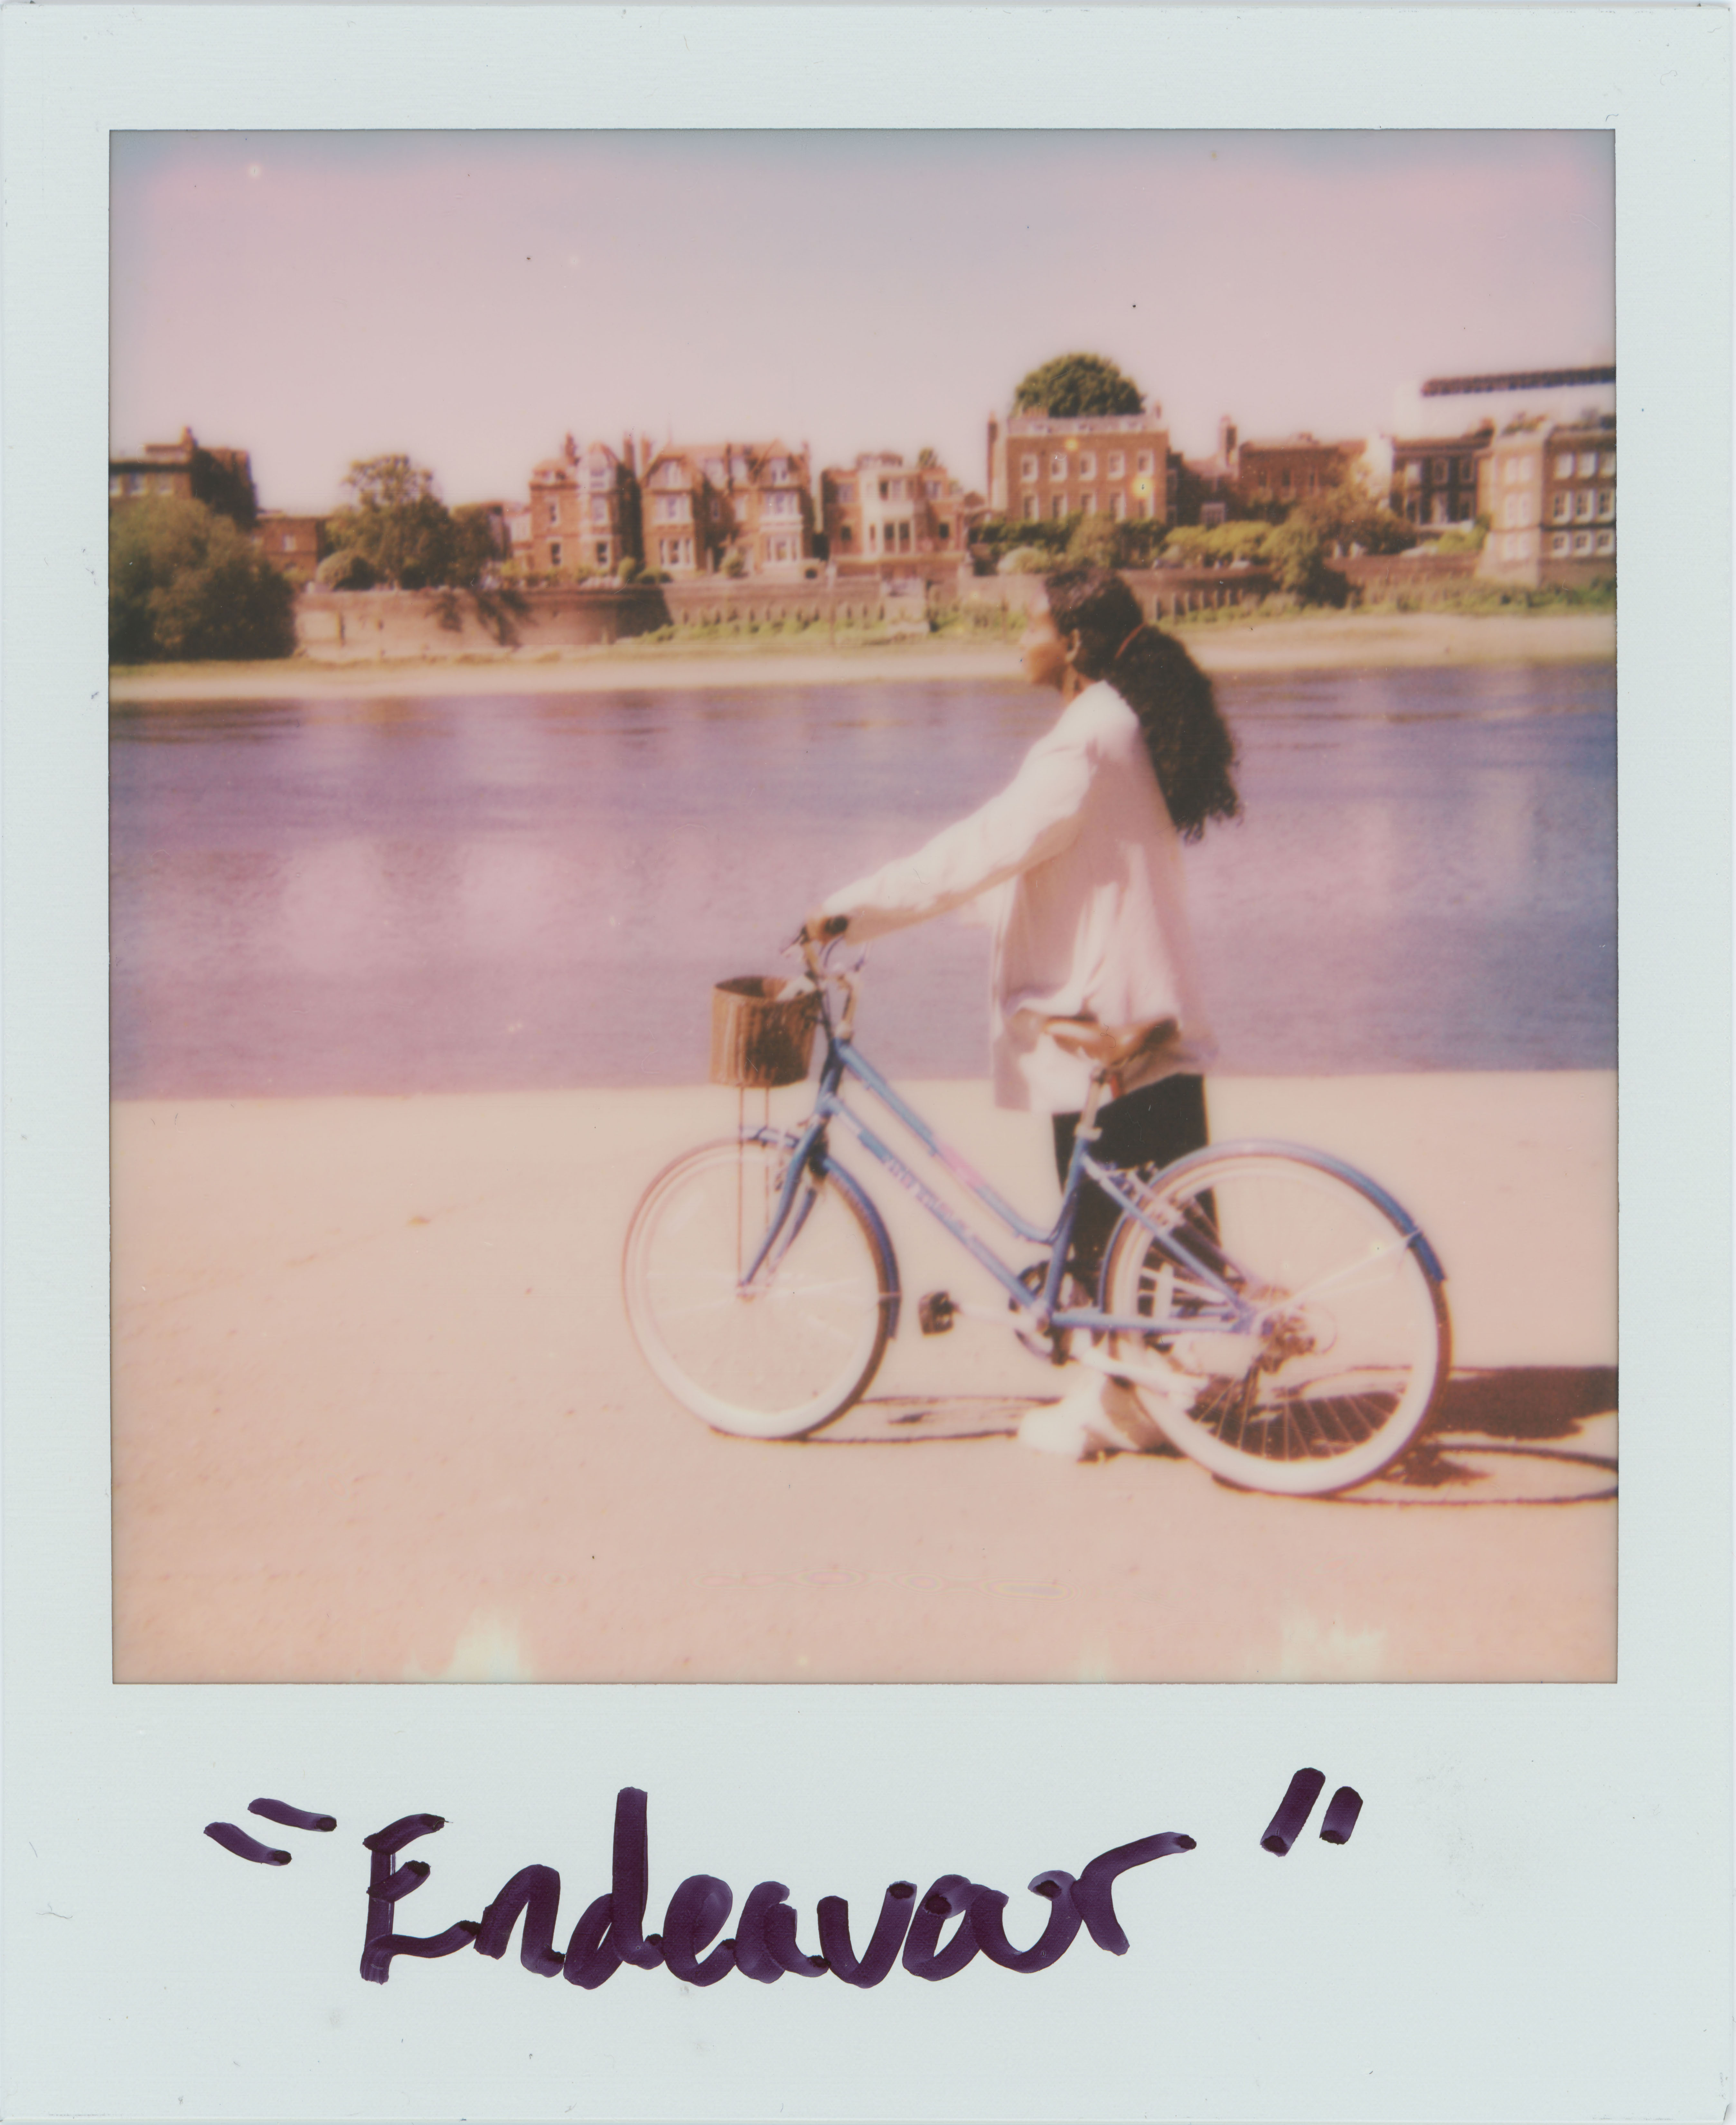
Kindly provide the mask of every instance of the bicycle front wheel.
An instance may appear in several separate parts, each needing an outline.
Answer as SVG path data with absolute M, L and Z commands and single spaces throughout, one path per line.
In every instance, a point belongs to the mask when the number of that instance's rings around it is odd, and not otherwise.
M 636 1212 L 627 1241 L 623 1277 L 628 1316 L 641 1350 L 656 1375 L 684 1406 L 720 1431 L 744 1436 L 789 1439 L 814 1430 L 842 1413 L 864 1392 L 882 1357 L 896 1309 L 896 1273 L 883 1237 L 853 1182 L 835 1171 L 804 1173 L 757 1274 L 748 1276 L 778 1211 L 790 1155 L 788 1144 L 750 1138 L 708 1145 L 675 1162 L 654 1182 Z
M 1327 1494 L 1367 1480 L 1402 1453 L 1424 1424 L 1449 1364 L 1448 1312 L 1431 1261 L 1371 1186 L 1302 1152 L 1226 1149 L 1197 1155 L 1174 1176 L 1156 1176 L 1145 1208 L 1165 1237 L 1156 1238 L 1130 1215 L 1117 1227 L 1105 1266 L 1107 1310 L 1154 1322 L 1146 1337 L 1117 1337 L 1117 1351 L 1156 1361 L 1164 1377 L 1161 1387 L 1133 1383 L 1150 1414 L 1179 1449 L 1215 1474 L 1247 1488 L 1294 1495 Z

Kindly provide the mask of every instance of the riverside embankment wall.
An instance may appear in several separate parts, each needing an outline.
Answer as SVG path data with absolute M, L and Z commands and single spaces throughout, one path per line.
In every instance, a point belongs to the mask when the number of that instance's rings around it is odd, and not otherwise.
M 297 604 L 297 634 L 301 650 L 322 661 L 359 662 L 518 652 L 527 654 L 604 645 L 670 627 L 807 624 L 924 632 L 932 617 L 959 609 L 1016 625 L 1043 596 L 1039 575 L 963 576 L 953 566 L 900 581 L 866 572 L 798 580 L 707 578 L 661 585 L 577 586 L 475 597 L 462 591 L 302 591 Z M 1124 578 L 1151 620 L 1257 605 L 1277 588 L 1273 574 L 1260 568 L 1171 568 L 1124 571 Z M 1442 603 L 1480 580 L 1477 554 L 1418 558 L 1364 556 L 1331 564 L 1348 582 L 1353 602 L 1384 603 L 1400 598 L 1419 608 Z M 1578 585 L 1573 563 L 1554 563 L 1546 580 Z M 1610 571 L 1585 564 L 1587 582 Z

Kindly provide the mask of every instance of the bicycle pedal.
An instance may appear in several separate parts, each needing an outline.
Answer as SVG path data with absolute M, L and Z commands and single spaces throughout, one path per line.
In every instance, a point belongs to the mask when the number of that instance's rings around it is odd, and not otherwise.
M 918 1303 L 918 1317 L 921 1334 L 931 1336 L 946 1333 L 953 1328 L 957 1312 L 957 1304 L 946 1291 L 938 1290 L 923 1295 Z

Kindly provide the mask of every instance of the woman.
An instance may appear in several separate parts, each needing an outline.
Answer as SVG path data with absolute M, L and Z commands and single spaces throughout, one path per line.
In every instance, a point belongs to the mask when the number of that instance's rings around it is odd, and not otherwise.
M 1147 1036 L 1113 1100 L 1099 1110 L 1098 1156 L 1117 1165 L 1165 1164 L 1207 1142 L 1202 1068 L 1216 1050 L 1203 1011 L 1187 912 L 1180 841 L 1197 839 L 1209 820 L 1238 817 L 1234 746 L 1205 677 L 1179 642 L 1147 625 L 1127 585 L 1106 569 L 1075 567 L 1048 576 L 1047 606 L 1033 616 L 1021 648 L 1028 677 L 1060 688 L 1066 708 L 1004 791 L 917 852 L 831 894 L 807 920 L 808 934 L 868 939 L 990 895 L 994 1077 L 998 1105 L 1050 1113 L 1062 1181 L 1098 1052 Z M 1033 1410 L 1019 1429 L 1025 1444 L 1074 1458 L 1156 1441 L 1131 1392 L 1104 1374 L 1080 1368 L 1083 1378 L 1058 1405 Z M 1088 1188 L 1080 1204 L 1071 1267 L 1090 1289 L 1117 1213 L 1107 1198 Z

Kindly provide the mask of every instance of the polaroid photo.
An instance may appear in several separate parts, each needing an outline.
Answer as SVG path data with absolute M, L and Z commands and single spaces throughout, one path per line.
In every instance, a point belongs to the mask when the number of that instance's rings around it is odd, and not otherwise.
M 296 9 L 8 12 L 7 294 L 8 2115 L 125 2118 L 1720 2118 L 1729 2100 L 1729 14 L 1715 11 Z

